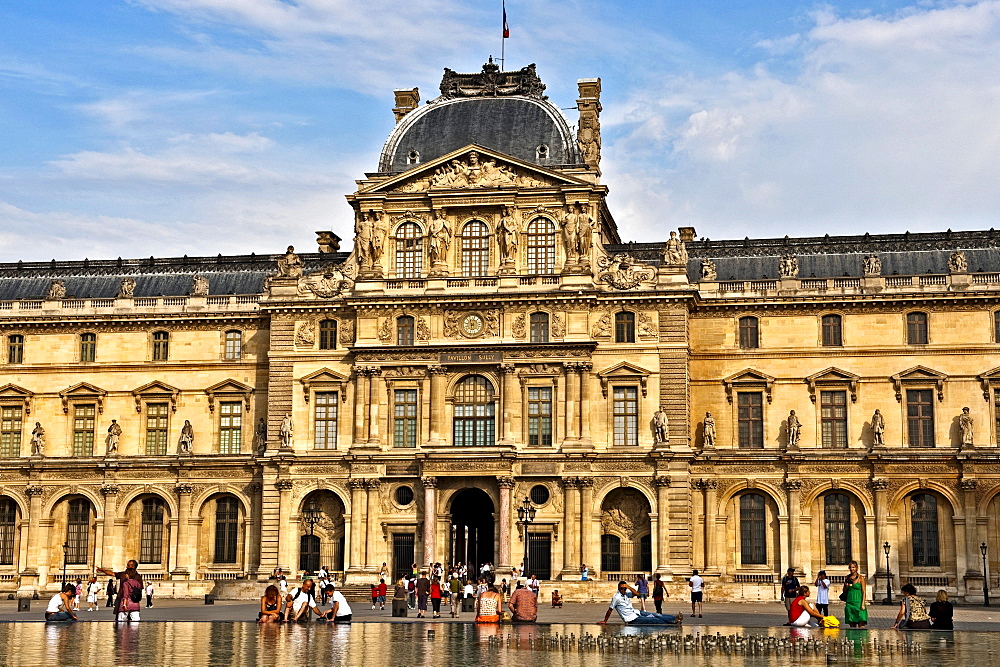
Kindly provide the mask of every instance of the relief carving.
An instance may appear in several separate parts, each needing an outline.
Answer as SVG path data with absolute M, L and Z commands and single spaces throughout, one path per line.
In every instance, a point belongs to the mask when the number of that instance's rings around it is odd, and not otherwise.
M 615 289 L 628 290 L 637 288 L 645 281 L 652 281 L 655 276 L 655 270 L 651 267 L 640 263 L 626 253 L 620 253 L 610 258 L 602 255 L 598 260 L 598 266 L 600 270 L 597 275 L 597 281 L 606 283 Z

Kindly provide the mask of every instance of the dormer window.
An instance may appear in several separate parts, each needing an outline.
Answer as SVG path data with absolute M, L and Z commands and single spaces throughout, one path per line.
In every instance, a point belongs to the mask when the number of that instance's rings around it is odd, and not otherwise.
M 420 164 L 420 155 L 418 151 L 414 150 L 410 150 L 407 154 L 407 164 L 409 165 Z
M 545 144 L 541 144 L 536 147 L 536 159 L 541 160 L 546 160 L 549 156 L 549 147 Z

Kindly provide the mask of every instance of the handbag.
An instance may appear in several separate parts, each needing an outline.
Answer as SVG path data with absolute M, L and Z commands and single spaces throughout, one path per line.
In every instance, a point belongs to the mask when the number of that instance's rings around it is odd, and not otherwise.
M 848 594 L 847 590 L 845 590 L 839 595 L 839 599 L 844 602 L 847 602 L 848 598 Z

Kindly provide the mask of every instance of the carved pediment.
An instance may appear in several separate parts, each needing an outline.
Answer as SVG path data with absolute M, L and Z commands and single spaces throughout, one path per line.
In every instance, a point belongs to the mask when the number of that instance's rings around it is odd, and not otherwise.
M 622 362 L 597 373 L 597 375 L 600 381 L 603 395 L 607 398 L 608 390 L 608 385 L 610 381 L 634 381 L 639 383 L 644 397 L 647 395 L 647 381 L 651 372 L 637 365 L 627 362 Z
M 816 397 L 817 387 L 848 387 L 850 392 L 852 402 L 857 402 L 857 389 L 860 376 L 835 367 L 831 367 L 809 376 L 805 380 L 809 387 L 811 401 L 816 403 Z
M 560 185 L 589 185 L 586 181 L 512 157 L 478 145 L 472 144 L 423 164 L 417 165 L 405 172 L 362 191 L 366 194 L 380 192 L 417 192 L 453 190 L 536 188 L 554 187 Z
M 94 401 L 97 406 L 98 413 L 103 413 L 103 402 L 108 392 L 89 383 L 83 382 L 59 392 L 63 407 L 64 413 L 69 413 L 69 403 L 75 399 L 85 399 Z
M 1000 387 L 1000 367 L 996 367 L 977 376 L 983 387 L 983 395 L 985 400 L 989 401 L 993 386 L 995 385 Z
M 176 401 L 180 391 L 179 389 L 160 381 L 153 381 L 132 391 L 134 399 L 136 411 L 141 413 L 143 401 L 162 399 L 169 400 L 172 412 L 176 412 Z
M 721 380 L 725 386 L 728 402 L 732 403 L 734 391 L 743 390 L 760 389 L 764 390 L 768 404 L 772 399 L 772 389 L 775 378 L 771 376 L 751 368 L 748 368 Z
M 14 403 L 20 403 L 24 405 L 26 415 L 31 413 L 31 401 L 34 395 L 32 392 L 14 384 L 9 383 L 0 388 L 0 402 L 9 404 Z
M 934 386 L 936 390 L 939 401 L 943 401 L 943 385 L 948 376 L 943 373 L 924 366 L 918 365 L 891 376 L 890 377 L 894 384 L 896 392 L 895 396 L 897 401 L 902 401 L 903 385 L 930 386 Z
M 342 391 L 344 385 L 348 380 L 348 378 L 328 368 L 322 368 L 300 379 L 304 393 L 304 398 L 307 403 L 310 401 L 311 390 L 314 388 L 339 392 Z
M 227 398 L 238 397 L 242 399 L 244 403 L 244 410 L 248 412 L 250 405 L 250 398 L 255 388 L 232 379 L 228 379 L 211 386 L 204 391 L 209 398 L 209 405 L 210 411 L 214 412 L 216 401 Z

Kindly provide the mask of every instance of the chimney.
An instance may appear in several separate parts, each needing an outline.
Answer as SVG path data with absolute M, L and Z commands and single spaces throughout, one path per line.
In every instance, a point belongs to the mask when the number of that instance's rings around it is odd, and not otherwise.
M 600 102 L 601 86 L 601 78 L 578 79 L 578 93 L 577 108 L 579 112 L 579 122 L 577 132 L 577 146 L 579 154 L 579 161 L 586 164 L 600 175 L 601 140 L 600 129 L 600 114 L 602 107 Z
M 690 242 L 695 240 L 696 236 L 696 232 L 694 227 L 679 227 L 678 229 L 680 240 L 684 242 Z
M 322 254 L 331 254 L 339 251 L 341 238 L 331 231 L 316 231 L 317 236 L 318 252 Z
M 394 89 L 395 101 L 395 106 L 392 110 L 395 116 L 396 122 L 399 123 L 404 116 L 411 111 L 417 108 L 420 100 L 418 88 L 414 87 L 413 89 Z

